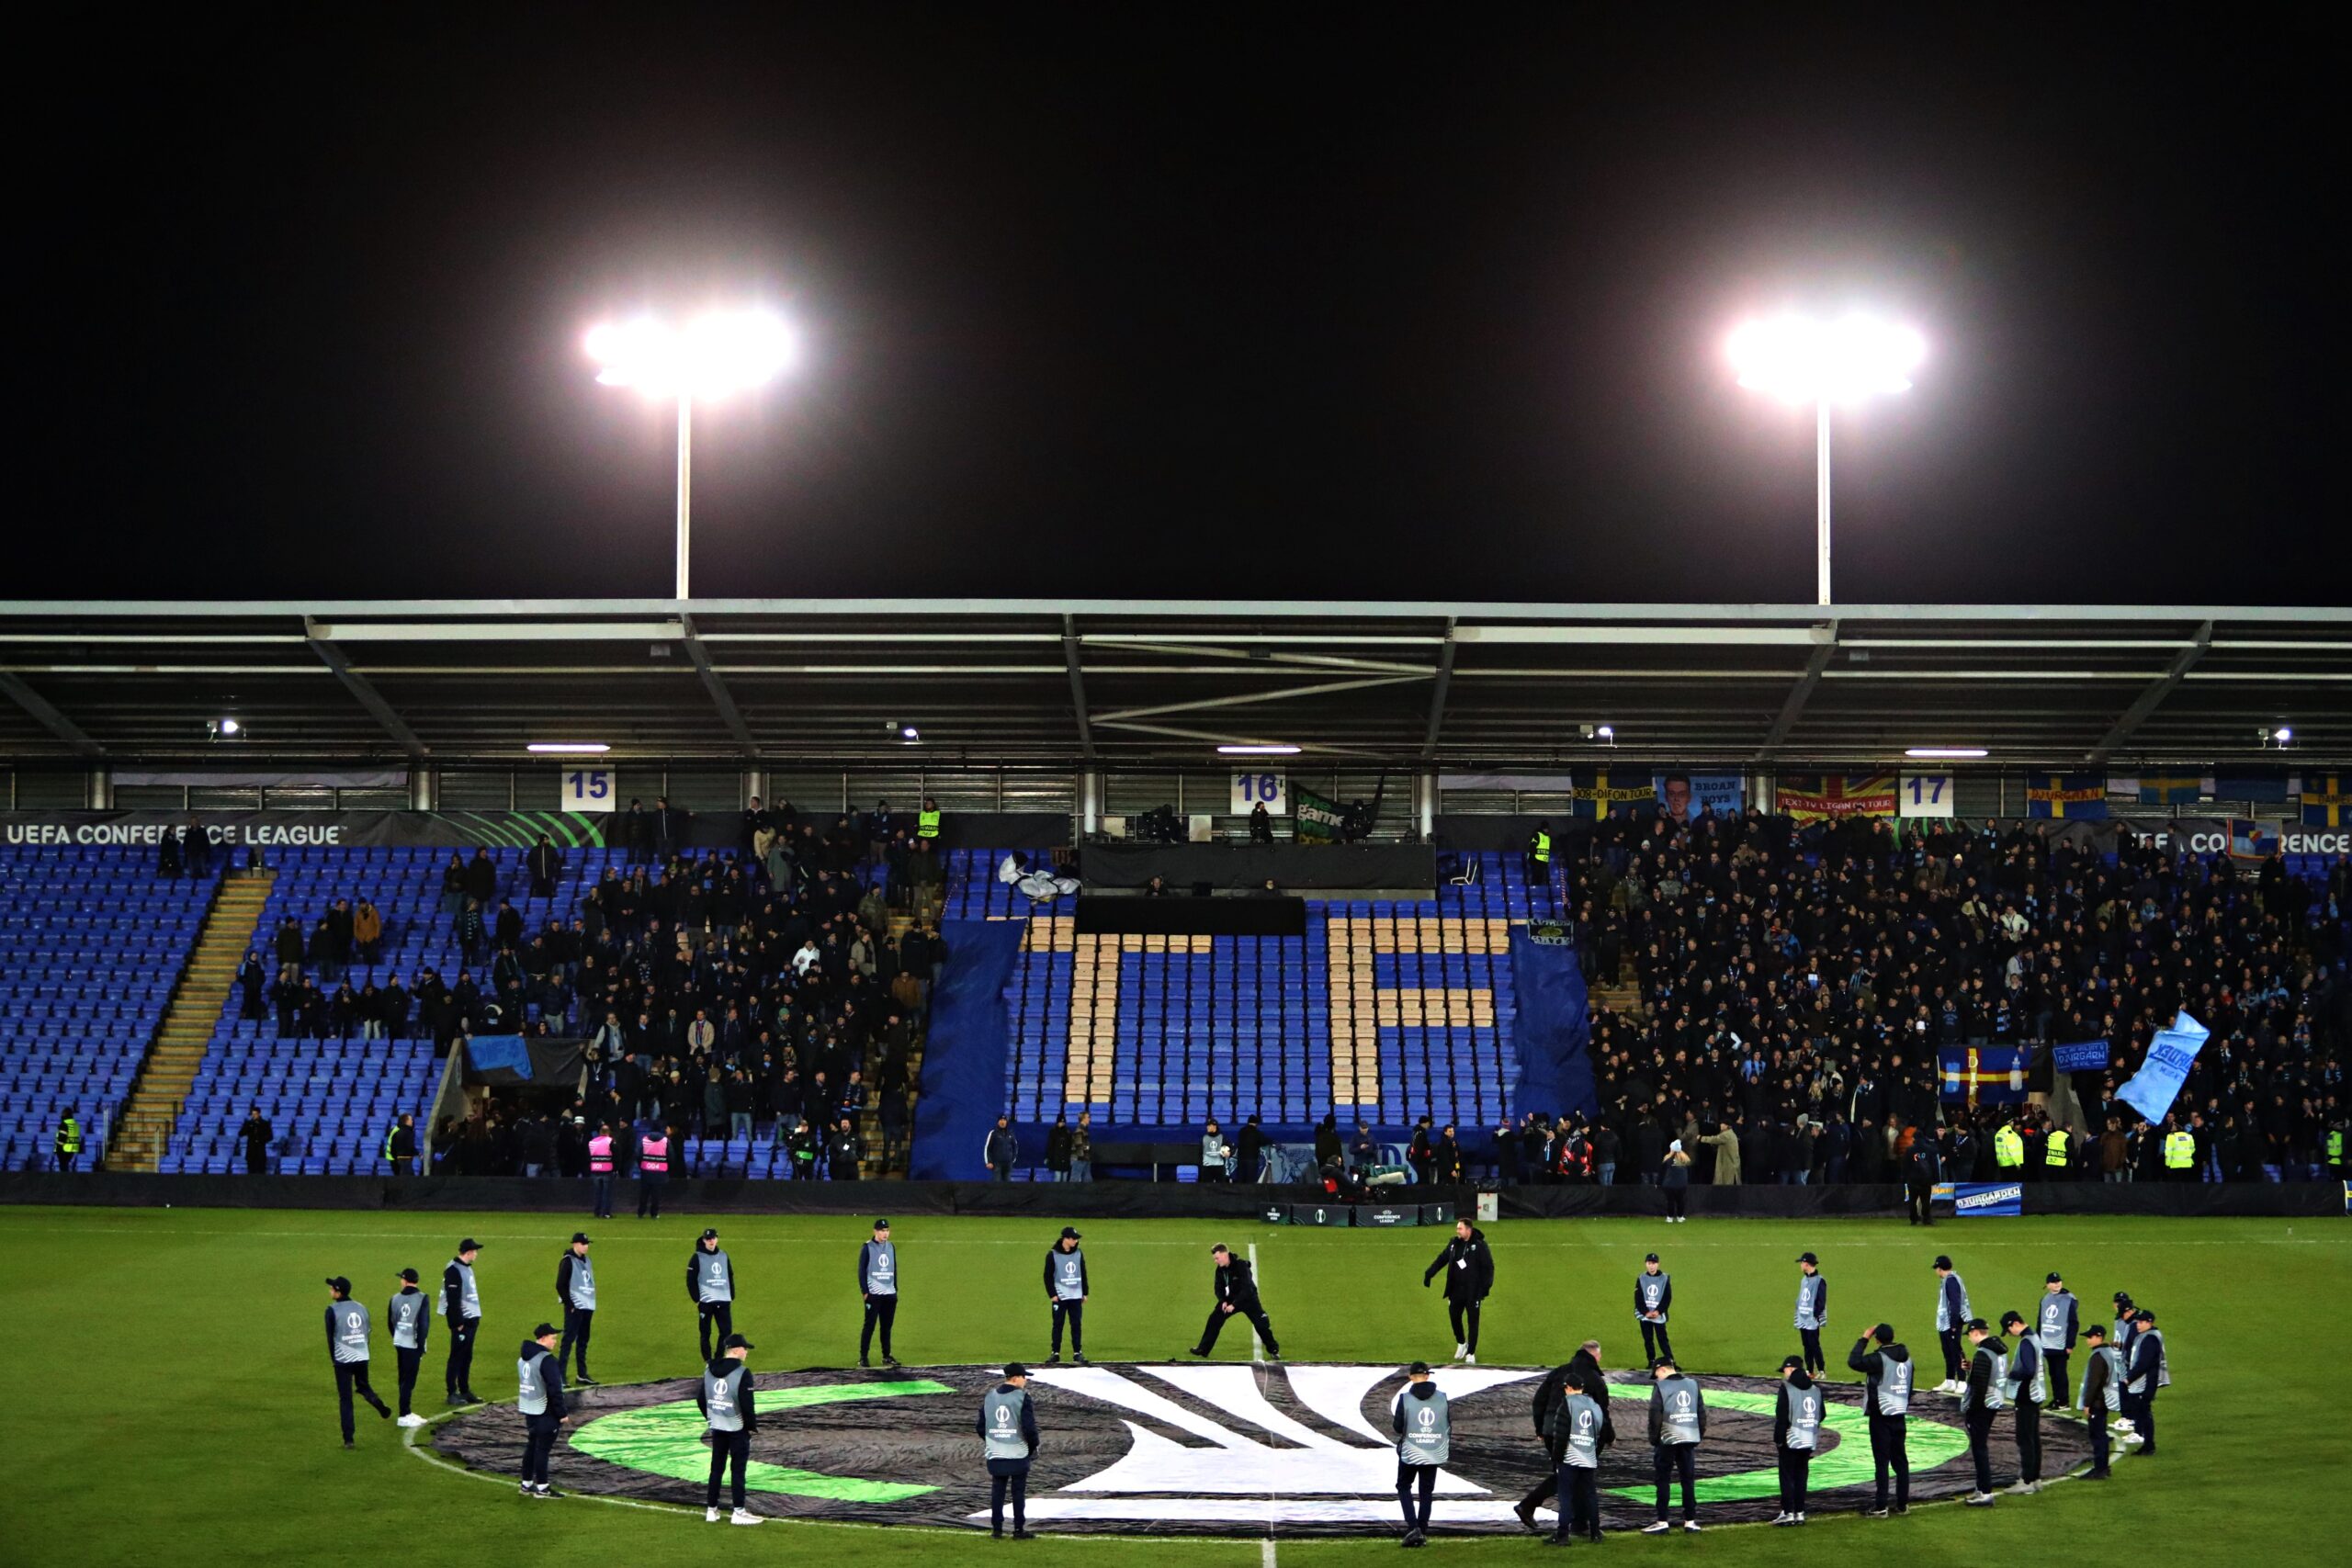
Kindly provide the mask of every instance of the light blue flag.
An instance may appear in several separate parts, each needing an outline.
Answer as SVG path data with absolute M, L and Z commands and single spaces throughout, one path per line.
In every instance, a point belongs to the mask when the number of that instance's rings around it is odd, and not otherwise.
M 2177 1014 L 2172 1027 L 2158 1032 L 2140 1069 L 2119 1091 L 2118 1098 L 2139 1111 L 2151 1125 L 2159 1125 L 2181 1089 L 2202 1045 L 2210 1037 L 2210 1031 L 2184 1010 Z

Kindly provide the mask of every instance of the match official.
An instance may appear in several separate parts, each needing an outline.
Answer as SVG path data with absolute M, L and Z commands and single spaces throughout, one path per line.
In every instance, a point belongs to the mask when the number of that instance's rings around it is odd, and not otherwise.
M 1776 1402 L 1774 1435 L 1778 1462 L 1781 1514 L 1773 1521 L 1774 1525 L 1805 1525 L 1810 1463 L 1817 1445 L 1825 1402 L 1820 1386 L 1814 1382 L 1801 1357 L 1785 1357 Z
M 560 1332 L 552 1325 L 542 1321 L 535 1329 L 533 1337 L 522 1342 L 518 1351 L 518 1409 L 525 1418 L 526 1439 L 519 1492 L 525 1496 L 544 1500 L 556 1497 L 548 1478 L 549 1457 L 567 1409 L 560 1363 L 552 1354 Z
M 2071 1392 L 2068 1377 L 2069 1359 L 2078 1336 L 2078 1304 L 2075 1297 L 2066 1289 L 2059 1272 L 2047 1274 L 2044 1297 L 2038 1305 L 2037 1339 L 2048 1368 L 2052 1400 L 2058 1408 L 2064 1408 Z
M 582 1386 L 593 1385 L 598 1381 L 590 1376 L 586 1361 L 597 1298 L 594 1267 L 589 1255 L 590 1237 L 584 1233 L 576 1232 L 559 1262 L 555 1287 L 563 1315 L 563 1334 L 558 1352 L 559 1370 L 571 1365 L 576 1344 L 576 1383 Z
M 1982 1318 L 1969 1319 L 1964 1331 L 1973 1349 L 1967 1375 L 1962 1385 L 1960 1405 L 1973 1466 L 1974 1489 L 1964 1500 L 1968 1506 L 1991 1506 L 1996 1501 L 1993 1492 L 1989 1439 L 1995 1416 L 2004 1404 L 2003 1386 L 2007 1380 L 2007 1348 L 1994 1335 Z
M 1565 1398 L 1580 1391 L 1598 1403 L 1601 1424 L 1600 1448 L 1613 1444 L 1616 1434 L 1609 1415 L 1607 1382 L 1599 1363 L 1602 1347 L 1598 1340 L 1588 1339 L 1569 1361 L 1554 1369 L 1539 1384 L 1532 1404 L 1532 1417 L 1537 1437 L 1544 1441 L 1553 1467 L 1515 1506 L 1514 1512 L 1529 1531 L 1539 1531 L 1534 1510 L 1542 1503 L 1559 1495 L 1559 1467 L 1563 1460 L 1555 1416 Z M 1563 1506 L 1558 1513 L 1564 1520 L 1567 1512 Z
M 419 1427 L 426 1425 L 425 1418 L 413 1412 L 413 1397 L 429 1333 L 431 1301 L 418 1288 L 418 1270 L 408 1267 L 398 1274 L 398 1288 L 388 1307 L 398 1371 L 398 1426 Z
M 1671 1277 L 1661 1271 L 1659 1257 L 1654 1252 L 1646 1255 L 1643 1272 L 1636 1277 L 1634 1294 L 1637 1320 L 1642 1332 L 1645 1359 L 1654 1365 L 1661 1359 L 1671 1361 L 1673 1353 L 1667 1327 L 1671 1302 Z
M 2020 1472 L 2018 1480 L 2007 1490 L 2012 1495 L 2031 1495 L 2041 1491 L 2041 1413 L 2049 1397 L 2050 1385 L 2042 1350 L 2021 1314 L 2011 1311 L 2002 1315 L 2002 1333 L 2011 1337 L 2015 1348 L 2007 1369 L 2006 1395 L 2015 1413 L 2015 1431 Z
M 732 1525 L 760 1525 L 764 1517 L 746 1508 L 746 1479 L 751 1437 L 757 1429 L 755 1389 L 747 1367 L 747 1352 L 755 1347 L 741 1334 L 728 1334 L 721 1342 L 718 1357 L 707 1361 L 696 1395 L 697 1406 L 704 1415 L 710 1436 L 710 1464 L 706 1496 L 706 1522 L 719 1523 L 719 1490 L 723 1477 L 731 1470 Z
M 1408 1370 L 1409 1382 L 1400 1394 L 1392 1414 L 1391 1426 L 1397 1441 L 1398 1467 L 1396 1487 L 1407 1529 L 1400 1544 L 1410 1549 L 1424 1546 L 1431 1517 L 1437 1472 L 1450 1460 L 1450 1409 L 1447 1396 L 1434 1384 L 1428 1363 L 1416 1360 Z
M 354 1390 L 374 1408 L 380 1418 L 389 1418 L 392 1412 L 373 1391 L 368 1379 L 371 1321 L 367 1307 L 350 1298 L 349 1280 L 339 1276 L 325 1280 L 332 1296 L 324 1316 L 327 1337 L 337 1390 L 342 1439 L 346 1450 L 355 1447 Z
M 1896 1483 L 1892 1515 L 1907 1515 L 1908 1480 L 1906 1417 L 1916 1371 L 1905 1347 L 1894 1341 L 1892 1325 L 1883 1323 L 1874 1326 L 1871 1335 L 1857 1341 L 1849 1357 L 1849 1367 L 1865 1376 L 1864 1407 L 1868 1419 L 1875 1483 L 1874 1501 L 1865 1517 L 1882 1518 L 1890 1517 L 1887 1483 L 1891 1469 Z
M 870 1351 L 878 1325 L 883 1361 L 888 1367 L 898 1368 L 900 1364 L 892 1352 L 892 1335 L 899 1295 L 899 1280 L 889 1220 L 884 1218 L 874 1221 L 872 1238 L 861 1246 L 857 1268 L 858 1280 L 864 1309 L 859 1357 L 860 1367 L 871 1367 Z
M 1059 1363 L 1064 1327 L 1067 1321 L 1073 1362 L 1089 1365 L 1082 1352 L 1083 1306 L 1090 1290 L 1086 1263 L 1080 1247 L 1080 1233 L 1067 1224 L 1046 1256 L 1044 1271 L 1044 1284 L 1052 1315 L 1050 1363 Z
M 1281 1359 L 1279 1345 L 1260 1298 L 1250 1262 L 1235 1256 L 1227 1246 L 1220 1244 L 1213 1247 L 1211 1255 L 1216 1266 L 1213 1285 L 1215 1301 L 1200 1339 L 1189 1353 L 1199 1359 L 1211 1355 L 1226 1320 L 1236 1314 L 1247 1318 L 1264 1345 L 1269 1359 Z
M 2087 1355 L 2080 1393 L 2080 1403 L 2091 1445 L 2093 1464 L 2083 1479 L 2109 1479 L 2111 1438 L 2106 1423 L 2118 1410 L 2124 1382 L 2120 1352 L 2107 1344 L 2108 1330 L 2096 1323 L 2084 1331 Z
M 1971 1305 L 1963 1281 L 1954 1269 L 1950 1257 L 1939 1255 L 1932 1265 L 1939 1280 L 1934 1321 L 1944 1359 L 1944 1378 L 1934 1392 L 1954 1394 L 1962 1393 L 1965 1374 L 1962 1343 L 1965 1326 L 1971 1320 Z
M 715 1356 L 714 1344 L 722 1343 L 732 1331 L 731 1310 L 734 1289 L 730 1259 L 719 1247 L 717 1228 L 705 1229 L 685 1268 L 685 1290 L 698 1309 L 698 1340 L 703 1360 L 708 1363 Z
M 470 1366 L 481 1316 L 481 1303 L 473 1266 L 481 1245 L 469 1236 L 460 1242 L 456 1257 L 446 1267 L 438 1303 L 440 1314 L 449 1321 L 450 1345 L 445 1367 L 446 1400 L 453 1407 L 483 1403 L 470 1389 Z
M 1013 1515 L 1013 1540 L 1034 1539 L 1025 1528 L 1025 1491 L 1032 1460 L 1041 1442 L 1033 1403 L 1026 1392 L 1026 1367 L 1015 1361 L 1004 1369 L 1003 1381 L 984 1398 L 976 1423 L 991 1483 L 992 1536 L 1002 1538 L 1004 1509 L 1009 1495 Z
M 1482 1304 L 1494 1284 L 1493 1253 L 1482 1231 L 1467 1219 L 1457 1220 L 1454 1234 L 1424 1273 L 1425 1289 L 1440 1272 L 1444 1272 L 1450 1323 L 1458 1341 L 1453 1359 L 1476 1365 Z
M 1801 1336 L 1801 1363 L 1808 1373 L 1825 1372 L 1826 1365 L 1819 1334 L 1826 1322 L 1826 1282 L 1819 1273 L 1817 1257 L 1809 1250 L 1796 1259 L 1802 1272 L 1796 1299 L 1794 1324 Z

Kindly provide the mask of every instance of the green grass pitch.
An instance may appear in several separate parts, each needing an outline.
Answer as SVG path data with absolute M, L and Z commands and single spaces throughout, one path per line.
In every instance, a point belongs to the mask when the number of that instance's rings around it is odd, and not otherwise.
M 554 1261 L 578 1220 L 566 1216 L 15 1208 L 0 1212 L 0 1422 L 8 1468 L 0 1493 L 0 1562 L 58 1565 L 395 1562 L 404 1568 L 714 1561 L 953 1564 L 1015 1555 L 1038 1563 L 1264 1568 L 1266 1548 L 1250 1540 L 1043 1540 L 1018 1546 L 944 1531 L 772 1521 L 763 1530 L 707 1529 L 696 1516 L 578 1499 L 540 1506 L 406 1450 L 400 1430 L 362 1412 L 358 1450 L 341 1449 L 321 1324 L 325 1275 L 347 1274 L 376 1314 L 378 1389 L 390 1395 L 393 1364 L 381 1304 L 402 1265 L 435 1280 L 460 1234 L 479 1235 L 487 1313 L 476 1386 L 494 1399 L 508 1392 L 513 1347 L 551 1306 Z M 1930 1258 L 1953 1253 L 1980 1313 L 2030 1309 L 2047 1269 L 2061 1269 L 2094 1317 L 2120 1287 L 2161 1314 L 2177 1381 L 2161 1402 L 2161 1457 L 2123 1459 L 2108 1486 L 2066 1483 L 1985 1511 L 1939 1504 L 1881 1524 L 1825 1505 L 1807 1531 L 1725 1527 L 1699 1539 L 1613 1537 L 1611 1553 L 1642 1562 L 1698 1555 L 1758 1563 L 2258 1564 L 2340 1563 L 2352 1517 L 2351 1222 L 2054 1219 L 1951 1221 L 1922 1233 L 1894 1222 L 1506 1222 L 1487 1227 L 1498 1262 L 1482 1361 L 1551 1364 L 1596 1334 L 1613 1369 L 1638 1358 L 1629 1292 L 1642 1253 L 1656 1247 L 1676 1277 L 1676 1348 L 1693 1371 L 1769 1376 L 1796 1342 L 1790 1317 L 1797 1251 L 1815 1249 L 1832 1283 L 1832 1363 L 1874 1319 L 1890 1319 L 1935 1374 Z M 1256 1244 L 1264 1294 L 1292 1359 L 1442 1361 L 1453 1350 L 1440 1294 L 1419 1280 L 1442 1233 L 1320 1231 L 1202 1221 L 1081 1222 L 1093 1282 L 1088 1351 L 1098 1360 L 1167 1359 L 1189 1346 L 1207 1308 L 1210 1243 Z M 926 1218 L 895 1215 L 905 1287 L 897 1347 L 910 1365 L 1043 1358 L 1046 1343 L 1039 1264 L 1059 1222 Z M 759 1343 L 758 1370 L 854 1364 L 858 1310 L 849 1281 L 863 1218 L 728 1217 L 718 1221 L 741 1279 L 737 1325 Z M 683 1262 L 705 1220 L 686 1213 L 644 1224 L 626 1216 L 597 1224 L 596 1372 L 609 1383 L 684 1375 L 697 1365 Z M 1313 1568 L 1387 1560 L 1393 1541 L 1282 1540 L 1277 1560 Z M 1435 1540 L 1450 1560 L 1530 1563 L 1559 1556 L 1526 1536 Z M 421 1392 L 438 1413 L 442 1353 L 437 1326 Z M 1219 1347 L 1228 1359 L 1249 1356 L 1247 1329 Z

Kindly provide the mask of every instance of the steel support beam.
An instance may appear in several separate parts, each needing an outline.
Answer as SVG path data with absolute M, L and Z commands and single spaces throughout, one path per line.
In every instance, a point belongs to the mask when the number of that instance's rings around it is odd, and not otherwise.
M 1823 677 L 1837 649 L 1837 629 L 1834 622 L 1814 629 L 1817 639 L 1803 671 L 1790 692 L 1770 728 L 1760 750 L 1769 752 L 1781 746 L 1800 718 L 1810 697 Z
M 353 670 L 340 649 L 330 640 L 320 635 L 319 624 L 307 615 L 303 621 L 305 636 L 312 651 L 351 694 L 412 759 L 421 761 L 428 755 L 428 748 L 365 677 Z
M 1265 692 L 1229 694 L 1225 696 L 1127 709 L 1099 716 L 1098 722 L 1107 724 L 1185 712 L 1195 712 L 1377 687 L 1430 679 L 1434 671 L 1424 670 L 1412 674 L 1392 675 L 1313 684 Z
M 1096 754 L 1091 732 L 1080 657 L 1081 640 L 1076 627 L 1074 615 L 1065 615 L 1062 618 L 1062 646 L 1082 758 L 1091 761 Z
M 2164 700 L 2200 660 L 2212 641 L 2214 623 L 2209 619 L 2200 625 L 2190 645 L 2180 650 L 2165 671 L 2145 687 L 2085 759 L 2091 765 L 2104 765 L 2120 747 L 2125 744 Z
M 756 759 L 760 753 L 755 739 L 695 631 L 692 615 L 680 615 L 681 640 L 706 689 L 737 744 L 746 757 Z
M 1435 673 L 1421 756 L 1424 761 L 1434 758 L 1449 692 L 1456 654 L 1455 619 L 1448 616 L 1439 661 Z
M 0 671 L 0 694 L 5 694 L 78 755 L 98 758 L 107 754 L 102 747 L 16 675 Z

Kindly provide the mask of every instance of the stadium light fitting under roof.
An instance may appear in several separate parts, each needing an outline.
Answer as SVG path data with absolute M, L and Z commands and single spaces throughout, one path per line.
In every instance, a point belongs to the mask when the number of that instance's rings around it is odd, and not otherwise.
M 1912 375 L 1926 356 L 1925 340 L 1917 331 L 1858 314 L 1826 322 L 1792 314 L 1748 322 L 1735 330 L 1729 341 L 1729 355 L 1742 387 L 1766 391 L 1793 403 L 1849 401 L 1874 394 L 1901 392 L 1912 388 Z
M 571 755 L 591 755 L 606 753 L 611 749 L 607 743 L 582 741 L 534 741 L 526 744 L 526 750 L 537 754 Z
M 1983 760 L 1990 754 L 1987 749 L 1979 747 L 1915 747 L 1906 749 L 1905 755 L 1909 758 L 1923 760 Z
M 1299 754 L 1301 748 L 1295 744 L 1256 743 L 1252 744 L 1222 744 L 1216 749 L 1220 755 L 1234 756 L 1283 756 Z
M 600 367 L 596 379 L 603 385 L 635 388 L 655 397 L 710 398 L 763 385 L 790 367 L 797 358 L 797 343 L 789 326 L 775 313 L 757 309 L 707 313 L 676 328 L 651 317 L 599 325 L 587 333 L 586 353 Z

